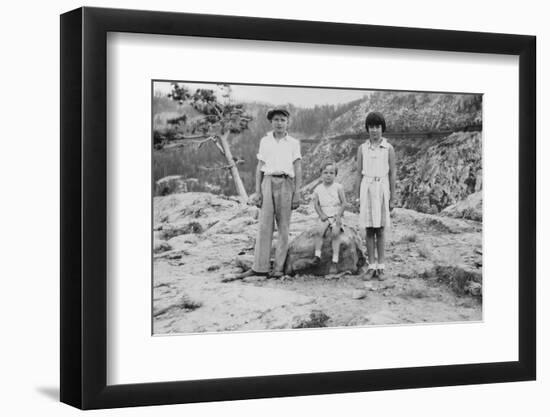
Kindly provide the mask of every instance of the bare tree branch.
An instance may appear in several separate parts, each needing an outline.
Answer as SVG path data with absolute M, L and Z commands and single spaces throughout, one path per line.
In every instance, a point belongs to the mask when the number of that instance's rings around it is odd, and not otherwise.
M 186 136 L 182 134 L 176 134 L 171 138 L 166 139 L 169 141 L 189 140 L 205 139 L 209 140 L 213 136 L 209 135 L 203 135 L 205 134 L 196 135 Z
M 216 136 L 199 135 L 189 136 L 178 135 L 175 139 L 171 139 L 168 144 L 163 147 L 166 149 L 170 149 L 177 148 L 185 146 L 189 144 L 193 144 L 198 145 L 199 148 L 203 146 L 205 143 L 210 142 L 214 143 L 214 144 L 220 152 L 221 154 L 225 156 L 225 153 Z
M 233 167 L 230 165 L 218 165 L 216 166 L 202 166 L 198 169 L 211 171 L 225 169 L 230 169 Z

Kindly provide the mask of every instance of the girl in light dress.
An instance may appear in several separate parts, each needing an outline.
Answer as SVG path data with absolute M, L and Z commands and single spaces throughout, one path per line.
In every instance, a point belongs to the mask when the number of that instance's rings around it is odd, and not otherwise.
M 337 269 L 336 266 L 339 261 L 339 252 L 341 241 L 341 235 L 343 231 L 342 220 L 342 216 L 346 206 L 347 205 L 343 186 L 335 181 L 337 173 L 337 167 L 335 161 L 326 161 L 321 168 L 321 174 L 322 182 L 313 190 L 313 201 L 314 207 L 319 217 L 320 223 L 316 226 L 315 245 L 315 253 L 314 264 L 321 263 L 321 250 L 325 234 L 330 232 L 332 251 L 332 264 L 329 273 L 335 273 Z
M 365 127 L 369 137 L 359 148 L 357 154 L 357 166 L 359 190 L 358 190 L 360 206 L 359 221 L 360 228 L 365 230 L 368 262 L 368 268 L 364 278 L 369 279 L 376 277 L 381 280 L 385 279 L 385 239 L 386 231 L 391 227 L 390 212 L 393 208 L 395 196 L 396 170 L 394 147 L 381 135 L 386 129 L 386 123 L 383 115 L 378 112 L 370 112 L 365 119 Z M 375 246 L 377 254 L 377 259 L 375 259 Z

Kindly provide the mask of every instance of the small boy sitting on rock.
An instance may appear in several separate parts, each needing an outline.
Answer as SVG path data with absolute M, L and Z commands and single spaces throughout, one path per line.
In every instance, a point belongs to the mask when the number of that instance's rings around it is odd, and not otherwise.
M 335 161 L 326 161 L 321 168 L 321 176 L 322 182 L 313 190 L 313 201 L 314 207 L 319 217 L 320 221 L 316 228 L 315 247 L 315 254 L 314 263 L 317 264 L 321 262 L 321 250 L 324 238 L 327 232 L 330 233 L 332 250 L 332 264 L 330 269 L 330 273 L 337 272 L 336 264 L 339 262 L 339 252 L 341 241 L 341 236 L 343 231 L 342 222 L 342 216 L 347 204 L 343 186 L 334 181 L 338 171 Z

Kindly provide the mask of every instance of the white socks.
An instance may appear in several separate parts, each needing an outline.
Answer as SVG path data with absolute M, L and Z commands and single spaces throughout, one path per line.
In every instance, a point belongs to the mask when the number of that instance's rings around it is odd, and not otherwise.
M 339 254 L 333 254 L 332 261 L 333 263 L 337 263 L 339 262 L 338 255 Z M 315 252 L 315 256 L 321 258 L 321 250 L 316 250 Z
M 338 253 L 334 253 L 332 256 L 332 262 L 336 264 L 338 263 Z M 319 259 L 321 256 L 321 249 L 315 251 L 315 257 L 316 255 Z

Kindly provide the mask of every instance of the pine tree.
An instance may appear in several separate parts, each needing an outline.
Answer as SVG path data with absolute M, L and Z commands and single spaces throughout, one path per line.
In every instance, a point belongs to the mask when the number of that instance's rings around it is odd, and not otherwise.
M 227 84 L 218 84 L 221 95 L 221 101 L 212 89 L 197 89 L 193 92 L 187 87 L 178 83 L 172 83 L 172 90 L 168 97 L 175 101 L 181 106 L 190 105 L 198 114 L 193 118 L 185 114 L 182 116 L 168 121 L 169 124 L 177 125 L 180 133 L 174 136 L 170 141 L 157 144 L 157 148 L 180 146 L 186 143 L 194 142 L 199 147 L 208 142 L 213 142 L 221 154 L 225 157 L 227 165 L 217 168 L 229 169 L 231 173 L 238 195 L 243 202 L 249 199 L 240 176 L 237 164 L 241 162 L 238 158 L 233 157 L 228 141 L 229 135 L 238 135 L 248 129 L 248 125 L 252 118 L 246 114 L 243 104 L 234 103 L 231 96 L 231 87 Z

